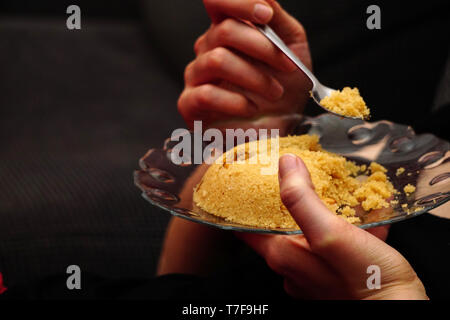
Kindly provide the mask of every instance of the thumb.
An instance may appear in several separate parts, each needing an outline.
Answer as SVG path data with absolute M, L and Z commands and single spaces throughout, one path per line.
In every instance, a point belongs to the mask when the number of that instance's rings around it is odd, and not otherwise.
M 203 0 L 207 12 L 213 23 L 218 23 L 220 22 L 228 17 L 232 17 L 249 21 L 256 23 L 260 23 L 264 24 L 269 22 L 272 18 L 274 12 L 272 6 L 267 3 L 269 2 L 262 0 L 244 0 L 246 1 L 238 0 Z
M 394 279 L 400 279 L 414 274 L 407 261 L 394 249 L 373 235 L 349 223 L 337 216 L 328 209 L 316 194 L 308 171 L 303 161 L 299 158 L 291 154 L 286 154 L 279 159 L 280 196 L 283 202 L 303 232 L 312 251 L 317 254 L 332 266 L 336 268 L 340 274 L 354 281 L 358 281 L 358 285 L 362 284 L 359 280 L 367 276 L 366 269 L 368 265 L 376 265 L 389 272 L 384 273 L 385 282 Z M 401 275 L 395 275 L 400 270 Z
M 328 209 L 316 193 L 309 173 L 303 161 L 297 156 L 290 154 L 286 154 L 281 157 L 279 161 L 280 198 L 304 234 L 312 248 L 317 244 L 318 246 L 329 237 L 330 233 L 336 233 L 332 230 L 343 227 L 348 223 L 335 215 Z

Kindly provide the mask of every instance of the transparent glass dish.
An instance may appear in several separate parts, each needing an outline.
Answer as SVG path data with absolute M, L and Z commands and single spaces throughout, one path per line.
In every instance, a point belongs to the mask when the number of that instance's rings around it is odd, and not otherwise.
M 450 198 L 450 143 L 431 134 L 416 135 L 411 127 L 387 121 L 367 122 L 360 120 L 343 119 L 330 114 L 324 114 L 314 118 L 305 118 L 295 115 L 279 117 L 276 121 L 287 129 L 280 136 L 291 134 L 317 134 L 324 149 L 341 155 L 360 164 L 369 164 L 374 160 L 388 169 L 387 174 L 396 189 L 401 192 L 395 197 L 398 203 L 388 210 L 378 210 L 360 215 L 361 223 L 355 225 L 364 229 L 389 224 L 418 216 L 446 203 Z M 139 161 L 140 170 L 134 172 L 134 182 L 142 192 L 143 197 L 152 204 L 161 208 L 178 217 L 228 230 L 247 232 L 282 234 L 302 234 L 301 230 L 274 228 L 270 229 L 254 227 L 231 222 L 208 213 L 195 206 L 192 200 L 193 190 L 207 169 L 207 165 L 184 164 L 176 165 L 171 160 L 172 149 L 178 142 L 168 138 L 161 148 L 150 149 Z M 408 183 L 416 187 L 416 191 L 408 196 L 402 190 Z M 406 169 L 402 174 L 396 175 L 399 167 Z M 402 207 L 401 204 L 407 204 L 407 208 Z

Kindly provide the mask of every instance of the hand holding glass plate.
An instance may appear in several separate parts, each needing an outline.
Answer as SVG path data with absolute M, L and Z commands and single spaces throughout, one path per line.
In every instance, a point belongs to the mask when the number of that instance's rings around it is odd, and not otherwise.
M 343 119 L 330 114 L 326 114 L 313 118 L 304 118 L 297 116 L 282 116 L 280 121 L 286 124 L 289 129 L 288 134 L 317 134 L 324 149 L 341 155 L 360 164 L 370 164 L 373 160 L 388 169 L 387 174 L 396 189 L 400 191 L 396 198 L 399 202 L 390 210 L 380 210 L 375 212 L 365 213 L 360 216 L 361 223 L 357 225 L 364 229 L 393 223 L 417 216 L 444 204 L 450 199 L 450 143 L 429 134 L 416 135 L 411 127 L 393 123 L 389 121 L 365 122 L 361 120 Z M 169 212 L 175 216 L 229 230 L 249 232 L 284 234 L 302 234 L 301 230 L 276 228 L 270 229 L 253 227 L 231 222 L 199 209 L 192 201 L 193 189 L 201 179 L 207 168 L 206 164 L 197 165 L 188 163 L 177 165 L 171 161 L 172 148 L 178 142 L 167 139 L 162 148 L 149 150 L 139 163 L 141 169 L 135 172 L 135 184 L 141 189 L 143 197 L 151 203 Z M 402 190 L 408 183 L 416 187 L 414 194 L 406 195 Z M 406 169 L 402 174 L 396 175 L 399 167 Z

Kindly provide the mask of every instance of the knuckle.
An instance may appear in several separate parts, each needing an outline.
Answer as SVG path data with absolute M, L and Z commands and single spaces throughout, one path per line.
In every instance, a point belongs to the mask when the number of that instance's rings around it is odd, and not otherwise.
M 299 38 L 304 38 L 306 35 L 306 31 L 304 27 L 301 23 L 297 21 L 295 29 L 293 31 L 294 36 L 295 36 Z
M 245 96 L 241 95 L 240 94 L 239 99 L 236 100 L 235 105 L 238 109 L 243 110 L 244 113 L 243 116 L 253 116 L 257 111 L 255 107 L 250 106 L 249 102 Z
M 188 121 L 189 117 L 189 108 L 185 102 L 185 92 L 183 92 L 178 99 L 177 104 L 177 108 L 179 113 L 186 122 Z
M 179 112 L 183 117 L 185 116 L 186 108 L 187 108 L 186 105 L 186 90 L 183 90 L 183 91 L 180 95 L 177 101 L 177 108 Z
M 305 40 L 307 39 L 307 32 L 304 26 L 302 25 L 304 24 L 299 23 L 299 32 L 301 37 Z
M 339 225 L 333 224 L 332 231 L 331 229 L 324 233 L 317 236 L 317 238 L 310 242 L 310 244 L 312 251 L 324 256 L 329 256 L 342 249 L 348 247 L 349 243 L 346 239 L 350 239 L 349 235 L 353 232 L 347 227 L 351 227 L 353 225 L 343 220 Z
M 313 252 L 321 253 L 325 253 L 331 250 L 332 250 L 332 248 L 336 246 L 336 242 L 337 242 L 336 238 L 331 234 L 327 234 L 318 238 L 311 242 L 311 248 Z
M 202 106 L 209 105 L 211 102 L 213 98 L 214 91 L 214 87 L 212 85 L 206 84 L 200 87 L 199 87 L 197 92 L 196 99 L 197 104 L 201 107 Z
M 280 195 L 280 197 L 283 203 L 288 209 L 293 207 L 296 203 L 300 201 L 301 197 L 301 191 L 298 187 L 294 186 L 289 186 L 287 187 L 281 188 Z
M 184 79 L 185 83 L 189 83 L 190 82 L 193 66 L 194 68 L 195 61 L 191 61 L 186 67 L 184 71 Z
M 225 48 L 221 47 L 220 47 L 213 49 L 208 55 L 206 61 L 206 67 L 209 69 L 218 69 L 222 68 L 225 62 L 228 52 Z
M 229 19 L 226 19 L 217 26 L 216 32 L 217 40 L 221 43 L 225 43 L 229 40 L 233 33 L 233 29 L 235 25 L 235 21 L 233 19 L 227 18 Z
M 204 41 L 204 36 L 200 36 L 195 42 L 193 48 L 196 55 L 198 55 L 200 50 L 200 47 Z

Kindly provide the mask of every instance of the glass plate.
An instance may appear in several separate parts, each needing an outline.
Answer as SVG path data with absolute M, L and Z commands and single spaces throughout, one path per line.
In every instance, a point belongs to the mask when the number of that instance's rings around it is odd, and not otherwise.
M 360 164 L 370 164 L 373 160 L 388 168 L 387 174 L 396 189 L 401 192 L 395 198 L 400 202 L 390 210 L 379 210 L 360 216 L 361 222 L 358 226 L 362 228 L 369 228 L 393 223 L 417 216 L 446 203 L 450 198 L 450 143 L 429 134 L 416 135 L 411 127 L 387 121 L 367 122 L 360 120 L 343 119 L 329 114 L 324 114 L 314 118 L 303 118 L 299 116 L 284 116 L 275 118 L 279 126 L 281 122 L 289 129 L 279 135 L 294 134 L 317 134 L 324 149 L 341 155 Z M 192 200 L 193 189 L 207 169 L 207 165 L 182 164 L 178 166 L 171 161 L 172 148 L 179 143 L 168 138 L 162 148 L 151 149 L 139 160 L 140 170 L 135 171 L 134 178 L 135 184 L 141 189 L 143 197 L 151 203 L 178 217 L 228 230 L 250 232 L 284 234 L 302 234 L 299 229 L 260 228 L 234 223 L 208 213 L 196 207 Z M 416 191 L 408 197 L 402 190 L 406 184 L 416 185 Z M 401 166 L 406 171 L 397 177 L 396 172 Z M 407 209 L 402 208 L 401 204 L 407 204 Z

